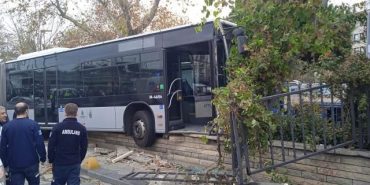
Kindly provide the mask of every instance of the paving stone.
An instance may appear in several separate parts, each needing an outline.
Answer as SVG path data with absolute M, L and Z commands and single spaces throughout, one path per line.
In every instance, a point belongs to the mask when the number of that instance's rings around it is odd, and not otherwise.
M 345 178 L 350 179 L 355 179 L 360 181 L 364 181 L 370 184 L 370 179 L 369 175 L 367 175 L 356 173 L 348 172 L 337 170 L 321 168 L 318 168 L 318 173 L 329 176 L 333 176 Z
M 327 176 L 327 182 L 333 183 L 341 185 L 352 185 L 353 181 L 352 183 L 352 179 L 348 179 L 337 177 Z
M 335 185 L 335 184 L 313 180 L 307 179 L 300 177 L 286 175 L 288 178 L 292 183 L 292 184 L 303 185 Z
M 369 182 L 365 182 L 361 181 L 353 180 L 353 185 L 369 185 L 370 183 Z
M 278 168 L 277 171 L 282 174 L 288 174 L 294 176 L 301 177 L 302 175 L 302 171 L 298 170 L 292 169 L 281 167 L 282 168 Z
M 326 180 L 326 176 L 324 175 L 319 174 L 315 173 L 314 173 L 303 171 L 302 173 L 302 177 L 307 178 L 305 179 L 309 179 L 325 182 Z

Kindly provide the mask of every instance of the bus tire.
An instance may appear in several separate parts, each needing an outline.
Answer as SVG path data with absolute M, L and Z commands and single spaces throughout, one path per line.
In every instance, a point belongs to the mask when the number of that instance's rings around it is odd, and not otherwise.
M 156 138 L 155 134 L 154 121 L 151 115 L 148 111 L 137 111 L 134 115 L 132 121 L 132 135 L 135 142 L 138 146 L 143 147 L 148 147 L 154 144 L 154 142 Z

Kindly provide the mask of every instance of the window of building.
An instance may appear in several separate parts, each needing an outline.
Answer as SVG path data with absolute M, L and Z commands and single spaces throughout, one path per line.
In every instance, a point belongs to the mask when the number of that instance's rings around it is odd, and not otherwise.
M 353 41 L 356 42 L 360 42 L 361 38 L 360 34 L 358 33 L 357 33 L 353 35 Z
M 354 53 L 361 54 L 367 53 L 366 52 L 366 48 L 364 47 L 357 47 L 353 49 Z
M 361 41 L 365 41 L 366 40 L 366 36 L 365 33 L 360 33 L 360 37 Z
M 358 42 L 364 42 L 366 39 L 366 35 L 363 31 L 362 33 L 357 33 L 353 34 L 353 42 L 357 43 Z

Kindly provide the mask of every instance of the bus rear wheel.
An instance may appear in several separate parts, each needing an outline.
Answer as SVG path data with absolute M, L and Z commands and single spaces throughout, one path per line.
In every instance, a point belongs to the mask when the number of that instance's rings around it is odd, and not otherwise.
M 133 118 L 132 127 L 133 138 L 136 144 L 141 147 L 148 147 L 154 144 L 155 138 L 155 134 L 154 121 L 151 115 L 148 111 L 138 111 L 134 114 Z

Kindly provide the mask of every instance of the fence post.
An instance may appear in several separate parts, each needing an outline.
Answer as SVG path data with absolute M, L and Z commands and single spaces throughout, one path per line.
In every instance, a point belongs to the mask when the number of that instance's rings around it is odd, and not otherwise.
M 243 142 L 242 151 L 244 155 L 245 161 L 245 167 L 247 174 L 247 175 L 251 175 L 252 174 L 249 158 L 249 154 L 248 137 L 248 129 L 246 125 L 243 124 L 241 125 L 242 129 L 242 136 Z
M 234 176 L 236 176 L 237 182 L 239 185 L 243 185 L 244 181 L 242 163 L 241 150 L 239 134 L 238 133 L 238 126 L 236 120 L 235 114 L 233 111 L 233 109 L 231 109 L 230 117 L 232 133 L 232 137 L 234 141 L 232 141 L 233 143 L 233 152 L 236 152 L 236 155 L 233 154 L 232 157 L 234 172 Z M 237 162 L 236 163 L 236 164 L 233 163 Z M 236 156 L 236 161 L 235 159 Z M 236 166 L 236 171 L 235 169 Z
M 232 163 L 233 174 L 236 178 L 237 174 L 237 166 L 238 164 L 236 155 L 235 140 L 233 125 L 232 118 L 232 114 L 230 111 L 230 117 L 229 115 L 230 120 L 230 124 L 231 134 L 230 133 L 231 141 L 232 146 L 231 144 L 232 153 L 231 151 Z
M 369 98 L 370 94 L 370 88 L 367 88 L 367 93 L 366 91 L 367 97 L 367 103 L 368 103 L 366 108 L 367 116 L 367 140 L 366 145 L 369 146 L 370 142 L 370 96 Z
M 358 141 L 358 138 L 356 136 L 356 127 L 355 122 L 356 124 L 355 116 L 356 118 L 355 114 L 353 94 L 353 90 L 350 89 L 349 94 L 350 111 L 351 116 L 352 132 L 352 140 L 356 142 Z

